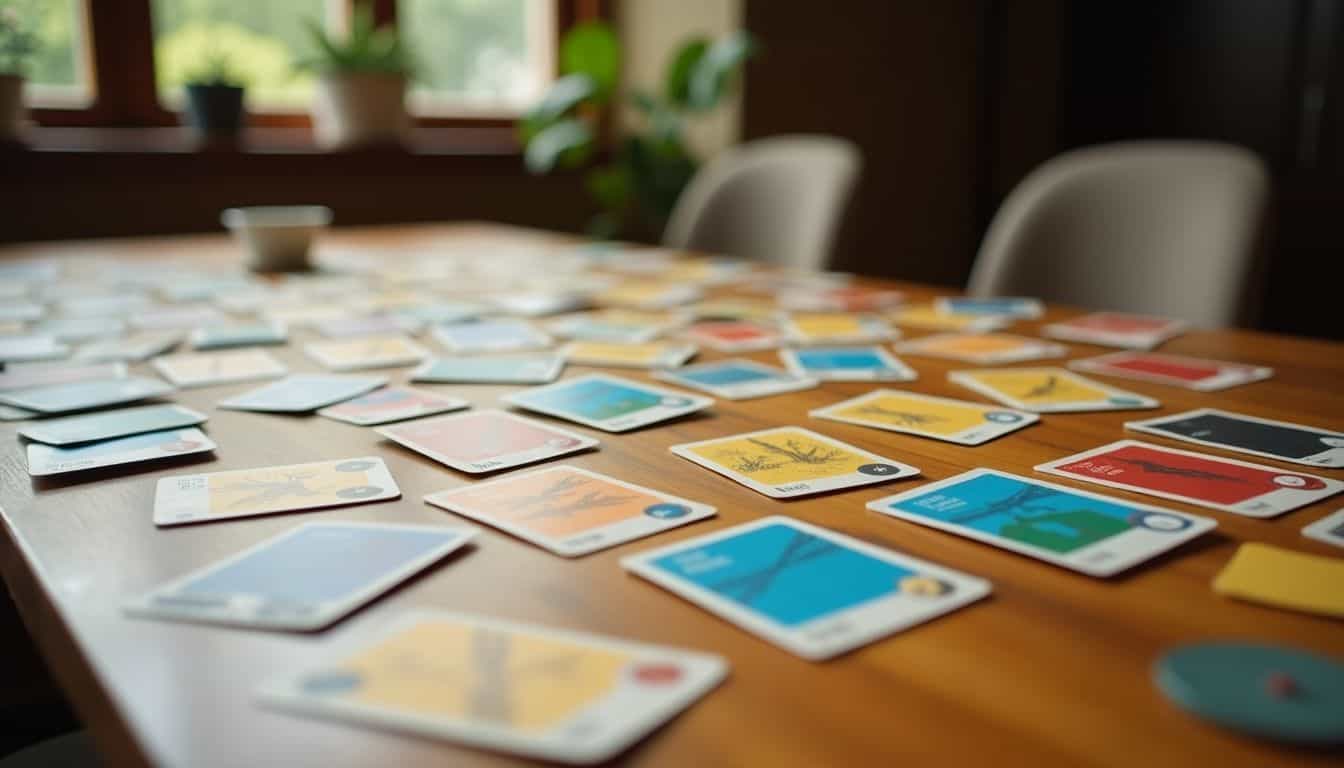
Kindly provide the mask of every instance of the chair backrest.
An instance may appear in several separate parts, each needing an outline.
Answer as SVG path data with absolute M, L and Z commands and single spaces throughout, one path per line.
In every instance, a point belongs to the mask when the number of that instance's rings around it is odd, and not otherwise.
M 974 296 L 1026 295 L 1088 307 L 1172 316 L 1205 326 L 1231 325 L 1248 319 L 1248 294 L 1254 281 L 1268 196 L 1268 175 L 1263 163 L 1251 151 L 1220 143 L 1149 141 L 1104 145 L 1063 153 L 1035 169 L 1010 193 L 991 223 L 971 273 L 967 291 Z
M 761 260 L 797 268 L 822 269 L 828 261 L 833 243 L 861 166 L 861 155 L 853 142 L 828 136 L 792 135 L 756 140 L 725 151 L 698 171 L 681 195 L 670 218 L 663 239 L 664 245 Z

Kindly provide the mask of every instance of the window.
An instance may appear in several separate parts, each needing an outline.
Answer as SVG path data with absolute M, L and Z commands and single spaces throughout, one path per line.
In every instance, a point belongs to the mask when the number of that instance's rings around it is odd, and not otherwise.
M 81 0 L 22 0 L 10 4 L 37 34 L 40 47 L 30 63 L 28 74 L 30 99 L 36 106 L 87 107 L 94 99 L 87 52 L 85 20 Z

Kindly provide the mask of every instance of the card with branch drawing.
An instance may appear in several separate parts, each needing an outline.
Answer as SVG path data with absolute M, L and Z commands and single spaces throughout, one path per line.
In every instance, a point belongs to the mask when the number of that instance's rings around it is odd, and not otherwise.
M 877 483 L 919 475 L 917 468 L 888 459 L 800 427 L 787 426 L 709 440 L 671 446 L 670 451 L 772 498 L 789 498 Z
M 573 558 L 716 515 L 715 508 L 566 464 L 533 472 L 426 495 L 425 502 L 500 529 L 562 556 Z
M 1039 416 L 1030 413 L 957 400 L 888 389 L 881 389 L 809 412 L 812 417 L 942 440 L 964 445 L 979 445 L 1039 421 Z

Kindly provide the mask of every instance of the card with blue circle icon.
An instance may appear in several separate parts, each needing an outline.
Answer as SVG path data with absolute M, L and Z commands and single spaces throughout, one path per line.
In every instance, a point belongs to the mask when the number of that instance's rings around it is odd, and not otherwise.
M 780 350 L 779 354 L 786 367 L 796 375 L 824 381 L 913 381 L 919 376 L 915 370 L 879 346 L 819 346 Z
M 505 531 L 561 556 L 572 557 L 591 553 L 713 516 L 716 508 L 572 466 L 563 465 L 487 482 L 481 482 L 425 496 L 425 502 Z
M 655 372 L 654 376 L 661 380 L 702 390 L 715 396 L 733 400 L 748 399 L 813 388 L 819 383 L 814 379 L 790 373 L 767 365 L 744 359 L 732 359 L 683 367 L 675 370 Z
M 822 661 L 956 610 L 989 595 L 992 586 L 986 580 L 908 556 L 784 516 L 773 516 L 621 559 L 622 567 L 807 660 Z
M 812 417 L 942 440 L 963 445 L 978 445 L 1038 422 L 1041 418 L 1035 414 L 1000 407 L 889 389 L 881 389 L 810 412 Z
M 714 403 L 711 398 L 670 390 L 615 376 L 597 374 L 565 380 L 546 386 L 531 388 L 501 398 L 511 405 L 578 423 L 608 432 L 624 432 L 659 422 L 684 416 L 710 407 Z
M 301 525 L 230 557 L 165 584 L 122 606 L 129 615 L 184 621 L 237 625 L 263 629 L 307 631 L 326 627 L 468 543 L 476 531 L 460 527 L 344 522 L 318 522 Z
M 970 538 L 1096 577 L 1111 576 L 1171 550 L 1217 527 L 1215 520 L 1148 505 L 1140 504 L 988 469 L 976 469 L 916 489 L 870 502 L 866 507 L 883 514 Z

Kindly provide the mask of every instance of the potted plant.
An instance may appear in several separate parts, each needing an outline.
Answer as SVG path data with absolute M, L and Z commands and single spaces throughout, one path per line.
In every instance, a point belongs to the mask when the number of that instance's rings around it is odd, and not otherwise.
M 395 27 L 374 25 L 371 3 L 361 2 L 355 6 L 348 37 L 342 41 L 329 36 L 316 20 L 307 19 L 307 27 L 316 45 L 318 55 L 301 65 L 316 72 L 318 77 L 311 113 L 315 137 L 319 145 L 328 148 L 346 148 L 373 144 L 400 143 L 411 123 L 403 99 L 412 68 L 410 57 Z
M 27 63 L 38 47 L 38 39 L 36 33 L 20 24 L 17 9 L 12 6 L 0 9 L 0 141 L 17 141 L 24 114 L 23 104 L 24 74 Z
M 685 119 L 714 110 L 733 85 L 734 77 L 757 47 L 750 35 L 740 30 L 715 41 L 697 37 L 682 44 L 668 64 L 661 94 L 635 89 L 628 96 L 642 123 L 627 132 L 610 152 L 606 162 L 589 169 L 584 182 L 602 211 L 588 225 L 590 235 L 607 239 L 636 230 L 646 233 L 661 232 L 680 194 L 699 165 L 686 146 L 682 132 Z M 517 123 L 527 168 L 534 173 L 584 166 L 594 154 L 598 110 L 612 101 L 620 70 L 620 44 L 612 27 L 604 22 L 585 22 L 567 31 L 560 48 L 562 77 L 555 81 L 539 103 Z
M 243 79 L 236 71 L 228 54 L 220 50 L 213 50 L 206 55 L 200 68 L 188 75 L 185 87 L 187 99 L 187 115 L 190 123 L 204 140 L 234 139 L 240 131 L 243 123 L 243 101 L 245 86 Z

